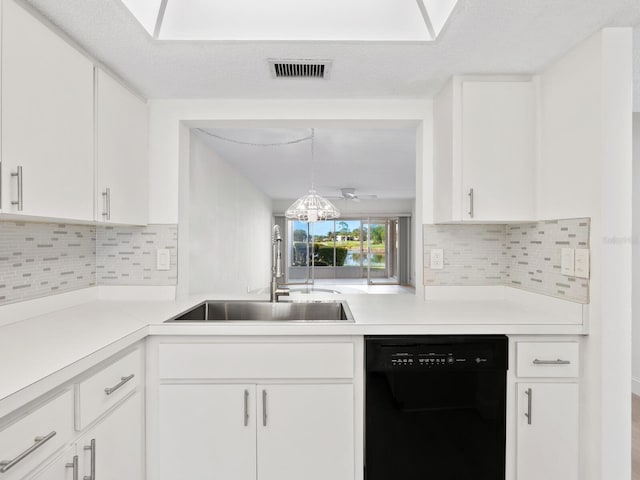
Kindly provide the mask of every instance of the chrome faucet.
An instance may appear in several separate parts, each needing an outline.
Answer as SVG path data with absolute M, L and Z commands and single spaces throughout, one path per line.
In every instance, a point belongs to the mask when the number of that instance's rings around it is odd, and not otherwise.
M 278 279 L 283 277 L 282 266 L 282 238 L 279 226 L 274 224 L 272 231 L 272 269 L 270 295 L 270 302 L 278 302 L 280 296 L 288 296 L 290 292 L 288 288 L 279 286 Z

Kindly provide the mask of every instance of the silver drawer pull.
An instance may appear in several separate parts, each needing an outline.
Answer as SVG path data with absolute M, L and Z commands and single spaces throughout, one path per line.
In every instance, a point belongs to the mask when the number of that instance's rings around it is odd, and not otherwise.
M 11 172 L 11 176 L 17 178 L 17 201 L 11 201 L 11 204 L 17 206 L 17 211 L 23 211 L 23 166 L 17 166 L 17 170 L 15 173 Z
M 244 426 L 248 426 L 249 420 L 249 404 L 248 406 L 249 400 L 249 391 L 245 389 L 244 392 Z
M 110 192 L 110 188 L 106 188 L 104 192 L 102 192 L 102 194 L 104 206 L 103 210 L 102 215 L 105 220 L 110 220 L 110 201 L 111 197 Z
M 43 437 L 35 437 L 33 445 L 10 461 L 0 461 L 0 473 L 5 473 L 27 457 L 47 442 L 57 434 L 54 430 L 47 435 Z
M 131 375 L 125 377 L 121 377 L 121 381 L 119 383 L 112 387 L 108 387 L 104 390 L 106 394 L 106 395 L 110 395 L 116 391 L 128 382 L 134 378 L 135 374 L 131 374 Z
M 474 217 L 474 189 L 470 188 L 468 193 L 469 201 L 469 209 L 468 214 L 471 219 L 475 218 Z
M 541 360 L 537 358 L 533 360 L 533 364 L 536 365 L 568 365 L 572 363 L 568 360 L 557 359 L 555 360 Z
M 95 480 L 96 476 L 96 440 L 91 438 L 90 445 L 84 446 L 84 451 L 90 451 L 90 475 L 83 476 L 83 480 Z
M 267 391 L 263 389 L 262 393 L 263 407 L 263 426 L 267 427 L 267 417 L 268 419 L 267 412 Z
M 66 468 L 71 468 L 72 470 L 73 476 L 73 480 L 79 480 L 78 459 L 78 455 L 75 455 L 72 462 L 65 465 Z

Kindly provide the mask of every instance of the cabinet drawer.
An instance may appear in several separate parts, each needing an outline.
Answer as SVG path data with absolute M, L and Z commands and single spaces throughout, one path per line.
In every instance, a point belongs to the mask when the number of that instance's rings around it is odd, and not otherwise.
M 4 468 L 5 472 L 0 472 L 0 479 L 5 480 L 21 478 L 70 441 L 73 434 L 73 392 L 69 389 L 44 405 L 27 414 L 0 431 L 0 462 L 12 462 L 2 466 L 0 470 Z M 41 440 L 36 440 L 37 436 Z
M 315 343 L 249 344 L 237 343 L 235 344 L 160 344 L 159 349 L 159 369 L 160 377 L 173 379 L 188 378 L 200 379 L 204 378 L 227 379 L 249 378 L 254 379 L 269 378 L 273 379 L 286 378 L 353 378 L 354 362 L 353 343 Z
M 579 344 L 576 342 L 518 342 L 516 347 L 517 355 L 517 373 L 518 377 L 579 377 Z
M 142 350 L 137 348 L 136 350 L 117 360 L 88 378 L 77 384 L 76 403 L 76 430 L 82 430 L 120 400 L 136 389 L 141 382 L 143 365 Z

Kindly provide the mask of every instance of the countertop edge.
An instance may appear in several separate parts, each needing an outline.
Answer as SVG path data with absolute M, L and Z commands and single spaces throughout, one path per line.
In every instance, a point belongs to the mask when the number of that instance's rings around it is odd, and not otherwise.
M 59 322 L 61 330 L 69 327 L 67 318 L 75 318 L 76 324 L 97 308 L 100 312 L 102 320 L 118 319 L 120 323 L 111 330 L 106 325 L 99 334 L 104 336 L 93 340 L 90 346 L 76 345 L 73 353 L 57 364 L 53 361 L 50 373 L 42 375 L 42 368 L 33 370 L 31 378 L 20 379 L 20 373 L 10 370 L 21 363 L 14 358 L 5 367 L 16 380 L 4 392 L 0 391 L 0 418 L 60 385 L 68 382 L 86 370 L 124 349 L 150 336 L 219 336 L 223 337 L 240 336 L 333 336 L 461 334 L 552 335 L 565 335 L 582 336 L 588 334 L 587 324 L 565 323 L 550 321 L 546 323 L 535 323 L 527 321 L 544 313 L 530 311 L 526 308 L 507 303 L 486 303 L 486 312 L 477 312 L 477 320 L 465 322 L 458 321 L 429 323 L 417 317 L 408 320 L 381 321 L 379 312 L 372 316 L 372 322 L 339 323 L 314 323 L 278 324 L 271 322 L 258 322 L 214 324 L 166 324 L 162 322 L 203 301 L 205 295 L 179 301 L 159 302 L 95 301 L 18 322 L 19 328 L 14 325 L 14 340 L 26 334 L 40 322 Z M 503 316 L 521 313 L 523 317 L 519 322 L 509 323 L 498 321 L 491 323 L 491 315 L 503 308 Z M 442 303 L 431 312 L 435 315 L 441 314 Z M 417 307 L 407 301 L 406 313 Z M 356 309 L 360 315 L 364 315 L 362 304 Z M 459 320 L 462 315 L 458 312 L 450 317 Z M 87 323 L 84 335 L 92 326 Z

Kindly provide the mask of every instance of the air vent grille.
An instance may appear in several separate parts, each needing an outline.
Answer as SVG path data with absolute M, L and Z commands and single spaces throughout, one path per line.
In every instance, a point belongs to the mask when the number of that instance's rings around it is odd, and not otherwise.
M 276 60 L 270 59 L 269 62 L 271 73 L 273 78 L 301 78 L 324 79 L 328 78 L 331 64 L 331 60 Z

